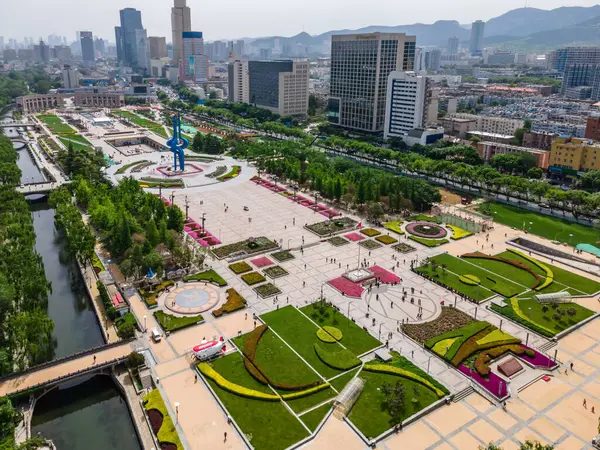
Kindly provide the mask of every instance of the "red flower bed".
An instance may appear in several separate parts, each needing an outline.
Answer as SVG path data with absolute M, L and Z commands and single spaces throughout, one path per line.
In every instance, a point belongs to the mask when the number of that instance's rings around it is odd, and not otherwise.
M 327 281 L 328 284 L 333 287 L 347 296 L 351 297 L 360 298 L 364 289 L 360 285 L 349 280 L 343 277 L 340 277 Z
M 353 242 L 356 242 L 365 239 L 365 237 L 357 233 L 350 233 L 343 236 Z
M 272 265 L 273 263 L 269 258 L 265 257 L 261 257 L 249 261 L 257 267 L 260 268 Z
M 377 265 L 374 266 L 368 268 L 368 270 L 373 273 L 378 280 L 383 283 L 397 283 L 401 281 L 399 277 L 393 273 Z
M 163 422 L 163 416 L 161 412 L 156 409 L 151 409 L 147 411 L 147 414 L 151 425 L 151 428 L 156 436 L 161 427 Z
M 169 443 L 160 443 L 161 447 L 161 450 L 177 450 L 177 446 L 175 444 Z

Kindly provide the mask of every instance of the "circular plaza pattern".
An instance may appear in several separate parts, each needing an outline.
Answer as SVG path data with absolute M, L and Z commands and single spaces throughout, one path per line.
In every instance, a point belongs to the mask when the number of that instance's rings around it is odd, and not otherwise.
M 447 235 L 447 231 L 439 225 L 429 222 L 414 222 L 416 223 L 411 223 L 406 226 L 406 230 L 411 234 L 419 237 L 428 238 L 442 238 Z
M 165 304 L 166 308 L 173 312 L 180 314 L 195 314 L 204 312 L 210 310 L 218 304 L 219 300 L 219 294 L 218 290 L 214 285 L 194 283 L 175 289 L 168 293 L 165 299 Z

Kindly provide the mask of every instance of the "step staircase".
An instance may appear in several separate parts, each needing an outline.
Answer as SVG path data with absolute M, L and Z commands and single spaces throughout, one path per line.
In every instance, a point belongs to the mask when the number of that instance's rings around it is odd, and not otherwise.
M 461 401 L 470 395 L 470 394 L 475 392 L 475 391 L 471 385 L 470 385 L 465 388 L 454 395 L 453 402 L 457 403 Z
M 557 342 L 552 340 L 550 340 L 538 347 L 538 351 L 542 353 L 546 353 L 550 350 L 557 345 Z

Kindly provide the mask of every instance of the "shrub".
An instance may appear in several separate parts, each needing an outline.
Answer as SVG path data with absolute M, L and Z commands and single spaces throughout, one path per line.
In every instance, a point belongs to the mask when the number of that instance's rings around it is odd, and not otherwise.
M 553 319 L 557 321 L 559 321 L 561 319 L 561 315 L 558 313 L 554 313 L 552 316 Z
M 330 326 L 324 326 L 317 330 L 317 337 L 322 341 L 328 343 L 334 343 L 342 339 L 343 335 L 342 331 L 337 328 Z
M 576 315 L 577 314 L 577 310 L 574 308 L 568 308 L 566 312 L 567 312 L 568 315 L 572 317 Z
M 525 349 L 525 355 L 531 358 L 534 358 L 536 354 L 534 350 L 530 349 Z
M 480 279 L 476 276 L 471 274 L 468 274 L 464 275 L 460 275 L 458 280 L 465 284 L 470 285 L 476 285 L 480 284 Z
M 371 228 L 368 228 L 360 230 L 361 233 L 369 237 L 372 237 L 380 235 L 382 233 L 377 230 Z
M 541 309 L 543 313 L 546 313 L 549 309 L 547 305 L 543 305 Z
M 398 221 L 387 222 L 383 224 L 384 228 L 385 228 L 396 233 L 401 235 L 405 234 L 403 230 L 401 228 L 401 224 L 404 223 L 400 220 L 396 220 Z
M 222 181 L 226 181 L 233 178 L 237 177 L 241 171 L 241 167 L 237 165 L 234 165 L 230 171 L 227 174 L 217 177 L 217 180 Z
M 435 386 L 429 381 L 416 374 L 404 369 L 390 365 L 384 364 L 367 364 L 364 366 L 364 370 L 374 372 L 389 374 L 398 376 L 409 379 L 423 385 L 433 391 L 440 398 L 444 397 L 445 393 L 440 389 Z
M 426 239 L 411 235 L 411 236 L 408 238 L 412 240 L 428 247 L 436 247 L 445 244 L 449 242 L 447 239 Z
M 321 391 L 330 387 L 329 383 L 325 382 L 316 386 L 300 391 L 282 395 L 283 400 L 291 400 L 300 398 L 305 397 L 314 393 Z
M 374 239 L 386 245 L 394 244 L 394 243 L 398 242 L 397 239 L 387 235 L 380 235 L 382 236 L 378 236 Z
M 277 261 L 282 262 L 290 260 L 295 259 L 295 258 L 291 252 L 286 250 L 281 251 L 277 252 L 271 254 L 270 257 L 271 256 L 277 260 Z
M 233 312 L 242 309 L 246 306 L 246 301 L 235 289 L 231 288 L 226 291 L 227 295 L 227 301 L 219 308 L 212 311 L 213 317 L 219 317 L 223 314 Z
M 348 370 L 360 365 L 361 361 L 349 350 L 343 347 L 339 346 L 339 350 L 332 352 L 325 350 L 316 342 L 314 346 L 315 351 L 320 360 L 327 365 L 335 369 L 342 370 Z
M 264 276 L 257 272 L 250 272 L 252 273 L 248 273 L 241 276 L 242 280 L 248 285 L 250 286 L 266 281 L 266 279 Z
M 157 433 L 156 434 L 159 443 L 172 444 L 176 446 L 177 450 L 183 450 L 183 445 L 182 445 L 175 426 L 158 389 L 154 389 L 143 398 L 144 407 L 146 411 L 156 410 L 162 415 L 163 420 Z
M 513 344 L 501 345 L 481 352 L 475 360 L 474 367 L 479 375 L 483 377 L 488 377 L 491 371 L 490 367 L 487 365 L 490 361 L 501 356 L 510 351 L 515 354 L 519 355 L 524 353 L 524 348 L 519 345 Z
M 221 388 L 227 391 L 240 396 L 252 399 L 266 401 L 279 401 L 280 397 L 277 395 L 264 393 L 238 385 L 227 380 L 217 372 L 206 362 L 200 362 L 197 367 L 203 375 L 213 381 Z
M 235 274 L 239 274 L 252 271 L 253 270 L 251 266 L 247 263 L 245 261 L 242 261 L 235 263 L 228 266 Z
M 196 281 L 206 281 L 217 284 L 218 286 L 222 287 L 227 285 L 227 283 L 215 270 L 212 269 L 205 271 L 192 275 L 184 277 L 183 279 L 185 282 Z
M 472 233 L 457 226 L 447 224 L 447 227 L 451 229 L 453 232 L 453 236 L 452 234 L 451 239 L 455 240 L 459 240 L 467 237 L 472 235 Z
M 143 355 L 135 351 L 132 351 L 127 358 L 126 362 L 126 366 L 131 369 L 134 369 L 144 364 L 145 363 L 145 359 Z

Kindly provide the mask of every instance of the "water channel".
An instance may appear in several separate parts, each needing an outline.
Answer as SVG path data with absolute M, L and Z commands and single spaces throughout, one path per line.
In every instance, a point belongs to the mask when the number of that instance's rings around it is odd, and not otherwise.
M 107 376 L 96 376 L 73 386 L 64 386 L 45 395 L 36 405 L 32 421 L 32 436 L 40 435 L 52 439 L 58 450 L 88 450 L 116 448 L 136 450 L 140 449 L 132 420 L 125 402 L 111 378 Z M 56 233 L 54 226 L 55 211 L 45 202 L 32 202 L 31 208 L 36 239 L 36 249 L 42 258 L 47 279 L 51 282 L 52 292 L 48 294 L 48 314 L 54 322 L 53 336 L 55 343 L 53 358 L 60 358 L 104 343 L 99 324 L 91 300 L 87 294 L 83 280 L 73 259 L 68 256 L 64 239 Z M 12 143 L 18 151 L 18 165 L 22 172 L 21 183 L 41 182 L 45 180 L 23 143 Z M 5 127 L 4 132 L 9 137 L 18 137 L 18 131 Z M 10 115 L 0 115 L 0 122 L 10 120 Z

